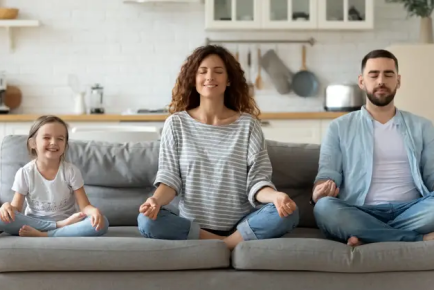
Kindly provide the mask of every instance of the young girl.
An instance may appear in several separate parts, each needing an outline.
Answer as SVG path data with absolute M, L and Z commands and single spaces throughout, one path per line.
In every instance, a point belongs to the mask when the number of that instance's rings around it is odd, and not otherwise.
M 68 147 L 68 134 L 67 123 L 55 116 L 42 116 L 32 125 L 27 142 L 28 151 L 34 159 L 17 171 L 12 188 L 15 194 L 11 203 L 4 203 L 0 209 L 0 230 L 10 234 L 28 237 L 67 237 L 90 236 L 100 236 L 106 233 L 109 225 L 107 220 L 98 209 L 91 205 L 84 190 L 84 182 L 80 170 L 72 164 L 64 161 L 65 152 Z M 28 203 L 25 214 L 21 214 L 24 200 Z M 80 208 L 80 212 L 76 213 L 76 202 Z

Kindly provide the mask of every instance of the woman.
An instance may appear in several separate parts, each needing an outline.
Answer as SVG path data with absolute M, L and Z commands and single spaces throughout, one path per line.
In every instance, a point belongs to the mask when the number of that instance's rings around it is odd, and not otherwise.
M 282 237 L 298 225 L 299 216 L 296 204 L 284 193 L 276 191 L 271 179 L 272 170 L 258 116 L 259 111 L 253 98 L 249 94 L 249 89 L 241 67 L 234 57 L 223 47 L 209 45 L 197 48 L 182 67 L 174 89 L 170 109 L 171 115 L 166 121 L 162 133 L 159 160 L 159 168 L 155 182 L 156 190 L 153 196 L 149 198 L 139 207 L 138 226 L 143 236 L 150 238 L 174 240 L 195 239 L 222 239 L 231 250 L 241 241 Z M 180 217 L 161 207 L 170 203 L 176 195 L 180 196 Z

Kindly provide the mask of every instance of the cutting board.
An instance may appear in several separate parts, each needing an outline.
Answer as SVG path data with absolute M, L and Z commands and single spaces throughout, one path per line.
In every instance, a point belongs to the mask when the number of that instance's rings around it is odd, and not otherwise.
M 260 61 L 261 65 L 266 72 L 269 76 L 271 80 L 277 91 L 281 94 L 288 94 L 291 90 L 291 86 L 292 82 L 293 72 L 288 69 L 288 68 L 279 57 L 275 51 L 271 49 L 266 52 Z
M 12 110 L 17 108 L 20 106 L 22 99 L 22 94 L 19 88 L 15 86 L 9 86 L 8 84 L 7 88 L 4 101 L 5 105 L 9 107 Z

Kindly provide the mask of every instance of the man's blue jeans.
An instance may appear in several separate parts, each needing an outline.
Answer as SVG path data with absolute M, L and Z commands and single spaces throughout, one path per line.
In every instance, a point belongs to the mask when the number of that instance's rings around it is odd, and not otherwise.
M 248 215 L 237 224 L 236 228 L 240 233 L 245 241 L 250 240 L 278 238 L 290 232 L 298 225 L 299 219 L 299 213 L 298 209 L 288 216 L 281 219 L 274 204 L 270 203 L 253 212 Z M 176 240 L 199 239 L 200 228 L 199 225 L 185 218 L 176 215 L 168 210 L 162 208 L 159 213 L 156 220 L 151 220 L 142 213 L 138 214 L 138 226 L 139 230 L 144 237 L 157 239 Z M 225 233 L 212 231 L 211 232 L 222 235 L 228 235 L 234 231 L 229 231 Z
M 366 243 L 393 241 L 422 241 L 424 235 L 429 233 L 434 232 L 434 194 L 408 202 L 391 203 L 378 205 L 356 206 L 350 205 L 340 199 L 332 197 L 326 197 L 319 199 L 314 208 L 314 213 L 318 227 L 322 230 L 326 237 L 346 243 L 351 236 L 357 237 L 361 242 Z

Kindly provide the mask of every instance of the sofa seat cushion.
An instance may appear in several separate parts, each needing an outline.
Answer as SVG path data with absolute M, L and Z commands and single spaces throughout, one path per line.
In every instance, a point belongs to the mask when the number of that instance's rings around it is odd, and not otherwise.
M 434 270 L 434 242 L 388 242 L 368 244 L 356 247 L 350 247 L 345 244 L 324 239 L 318 229 L 311 229 L 297 228 L 294 233 L 279 239 L 241 242 L 232 253 L 232 266 L 239 270 L 290 270 L 332 272 L 378 272 Z
M 179 270 L 225 268 L 230 266 L 230 252 L 223 241 L 213 240 L 202 241 L 198 240 L 179 241 L 156 240 L 143 238 L 135 227 L 110 227 L 108 233 L 103 237 L 51 238 L 28 238 L 12 236 L 3 233 L 0 237 L 0 272 L 35 271 L 128 271 Z

